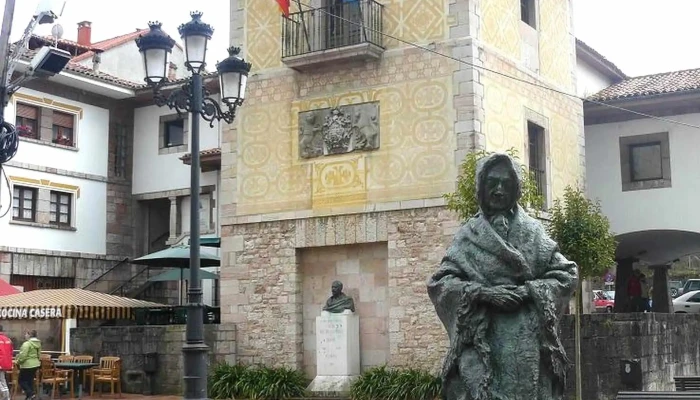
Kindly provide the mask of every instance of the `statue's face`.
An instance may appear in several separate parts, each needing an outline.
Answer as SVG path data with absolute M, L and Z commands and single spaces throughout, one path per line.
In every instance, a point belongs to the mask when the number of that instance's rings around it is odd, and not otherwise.
M 494 166 L 488 171 L 485 182 L 487 195 L 485 200 L 492 211 L 496 212 L 505 211 L 513 206 L 513 201 L 516 195 L 517 182 L 511 169 L 504 163 L 499 163 Z
M 336 296 L 342 293 L 342 284 L 338 282 L 334 282 L 332 285 L 332 295 L 335 296 Z

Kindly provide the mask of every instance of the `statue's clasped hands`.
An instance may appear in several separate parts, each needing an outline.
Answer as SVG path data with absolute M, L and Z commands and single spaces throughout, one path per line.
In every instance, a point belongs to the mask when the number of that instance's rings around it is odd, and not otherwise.
M 490 304 L 504 311 L 513 311 L 517 309 L 529 298 L 529 294 L 527 288 L 524 286 L 508 285 L 498 285 L 500 286 L 487 287 L 483 287 L 481 291 L 483 302 Z

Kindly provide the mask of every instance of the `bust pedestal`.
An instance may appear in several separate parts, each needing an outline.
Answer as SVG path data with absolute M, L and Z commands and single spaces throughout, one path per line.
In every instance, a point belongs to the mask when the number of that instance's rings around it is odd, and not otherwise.
M 348 310 L 342 313 L 336 313 L 322 312 L 320 316 L 316 317 L 316 354 L 317 376 L 307 389 L 314 392 L 349 393 L 352 382 L 360 375 L 359 317 Z

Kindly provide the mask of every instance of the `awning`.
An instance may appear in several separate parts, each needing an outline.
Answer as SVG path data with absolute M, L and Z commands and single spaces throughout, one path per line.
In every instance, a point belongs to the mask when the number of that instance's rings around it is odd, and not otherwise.
M 0 280 L 0 296 L 12 295 L 13 294 L 21 293 L 21 291 L 9 283 L 1 279 Z
M 146 301 L 127 298 L 75 288 L 70 289 L 55 289 L 37 290 L 0 297 L 0 319 L 60 319 L 64 318 L 87 319 L 132 319 L 132 309 L 141 308 L 168 307 L 164 305 Z

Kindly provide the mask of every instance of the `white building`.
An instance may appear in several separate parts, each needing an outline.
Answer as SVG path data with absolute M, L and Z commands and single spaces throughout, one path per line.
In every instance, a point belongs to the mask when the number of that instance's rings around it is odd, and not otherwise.
M 4 117 L 21 127 L 20 147 L 16 156 L 3 166 L 11 186 L 0 188 L 0 210 L 9 212 L 0 222 L 0 277 L 28 290 L 40 288 L 81 287 L 119 294 L 144 295 L 163 301 L 170 300 L 172 284 L 143 284 L 148 274 L 144 267 L 129 264 L 128 260 L 189 240 L 189 193 L 190 171 L 188 160 L 188 123 L 178 118 L 175 111 L 153 106 L 151 91 L 142 82 L 144 74 L 142 60 L 134 41 L 143 30 L 92 43 L 90 22 L 80 22 L 77 42 L 33 36 L 25 59 L 17 69 L 21 72 L 36 49 L 46 45 L 55 45 L 75 55 L 65 70 L 51 79 L 32 81 L 12 97 Z M 202 234 L 218 234 L 216 203 L 220 160 L 218 123 L 211 127 L 202 123 L 201 135 L 202 161 Z M 173 50 L 170 78 L 175 80 L 185 75 L 182 48 L 178 45 Z M 214 282 L 205 282 L 205 301 L 210 304 L 215 303 Z
M 692 201 L 700 186 L 700 159 L 695 152 L 700 144 L 700 93 L 700 69 L 628 78 L 610 84 L 588 97 L 592 101 L 585 104 L 584 112 L 585 120 L 587 188 L 589 197 L 600 200 L 603 211 L 608 218 L 619 242 L 617 250 L 617 282 L 624 282 L 637 262 L 654 268 L 654 286 L 666 281 L 666 267 L 675 260 L 686 255 L 700 252 L 700 214 Z M 627 290 L 618 284 L 618 294 Z M 636 113 L 649 115 L 660 118 L 647 117 Z M 605 83 L 604 77 L 598 82 Z

